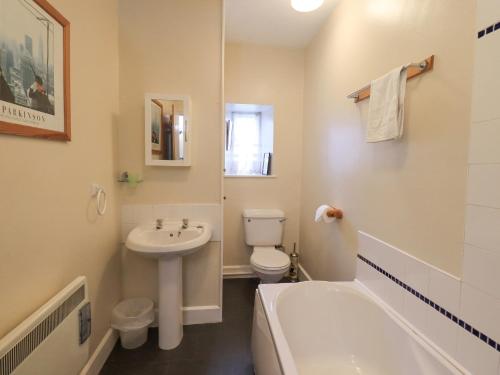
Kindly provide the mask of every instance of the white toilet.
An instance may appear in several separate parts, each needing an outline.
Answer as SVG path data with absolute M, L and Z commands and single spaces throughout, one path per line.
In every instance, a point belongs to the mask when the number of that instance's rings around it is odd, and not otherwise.
M 253 247 L 250 263 L 254 271 L 263 283 L 275 283 L 282 279 L 289 269 L 290 265 L 290 260 L 288 255 L 282 251 L 276 249 L 275 246 L 281 245 L 285 218 L 283 211 L 276 209 L 245 209 L 243 213 L 245 236 L 245 240 L 246 244 Z

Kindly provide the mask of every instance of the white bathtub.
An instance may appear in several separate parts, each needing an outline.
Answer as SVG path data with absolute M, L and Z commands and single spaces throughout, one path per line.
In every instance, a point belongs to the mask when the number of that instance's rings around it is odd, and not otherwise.
M 407 375 L 451 375 L 468 373 L 445 358 L 424 339 L 413 331 L 410 326 L 357 282 L 348 282 L 344 283 L 312 281 L 295 284 L 282 284 L 260 285 L 256 295 L 252 341 L 252 349 L 256 374 L 261 375 Z

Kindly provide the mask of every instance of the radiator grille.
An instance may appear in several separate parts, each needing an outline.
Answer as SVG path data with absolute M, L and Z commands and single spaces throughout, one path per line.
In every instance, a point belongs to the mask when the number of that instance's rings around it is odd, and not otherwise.
M 43 342 L 45 338 L 49 336 L 51 332 L 55 330 L 59 324 L 85 299 L 85 287 L 82 286 L 78 289 L 56 309 L 36 326 L 0 359 L 0 375 L 9 375 Z

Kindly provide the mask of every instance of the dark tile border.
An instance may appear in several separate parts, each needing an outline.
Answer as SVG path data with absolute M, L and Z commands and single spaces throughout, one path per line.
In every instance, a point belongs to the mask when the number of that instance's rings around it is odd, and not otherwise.
M 500 29 L 500 22 L 498 22 L 485 28 L 479 31 L 478 30 L 477 37 L 479 39 L 480 39 L 487 35 Z
M 460 326 L 460 327 L 473 335 L 500 353 L 500 343 L 497 342 L 450 312 L 419 292 L 400 280 L 363 256 L 358 253 L 358 258 L 397 284 L 408 292 L 414 295 L 414 296 L 433 308 L 444 316 Z

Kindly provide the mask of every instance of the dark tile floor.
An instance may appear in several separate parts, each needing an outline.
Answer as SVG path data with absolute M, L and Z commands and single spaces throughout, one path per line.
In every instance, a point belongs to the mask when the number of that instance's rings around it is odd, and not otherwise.
M 147 343 L 143 347 L 133 350 L 123 350 L 118 342 L 100 374 L 105 375 L 253 375 L 253 370 L 250 346 L 255 288 L 259 285 L 257 279 L 230 279 L 224 280 L 223 317 L 223 323 L 217 324 L 192 325 L 184 327 L 184 337 L 180 346 L 173 350 L 163 351 L 158 348 L 158 329 L 150 329 Z

